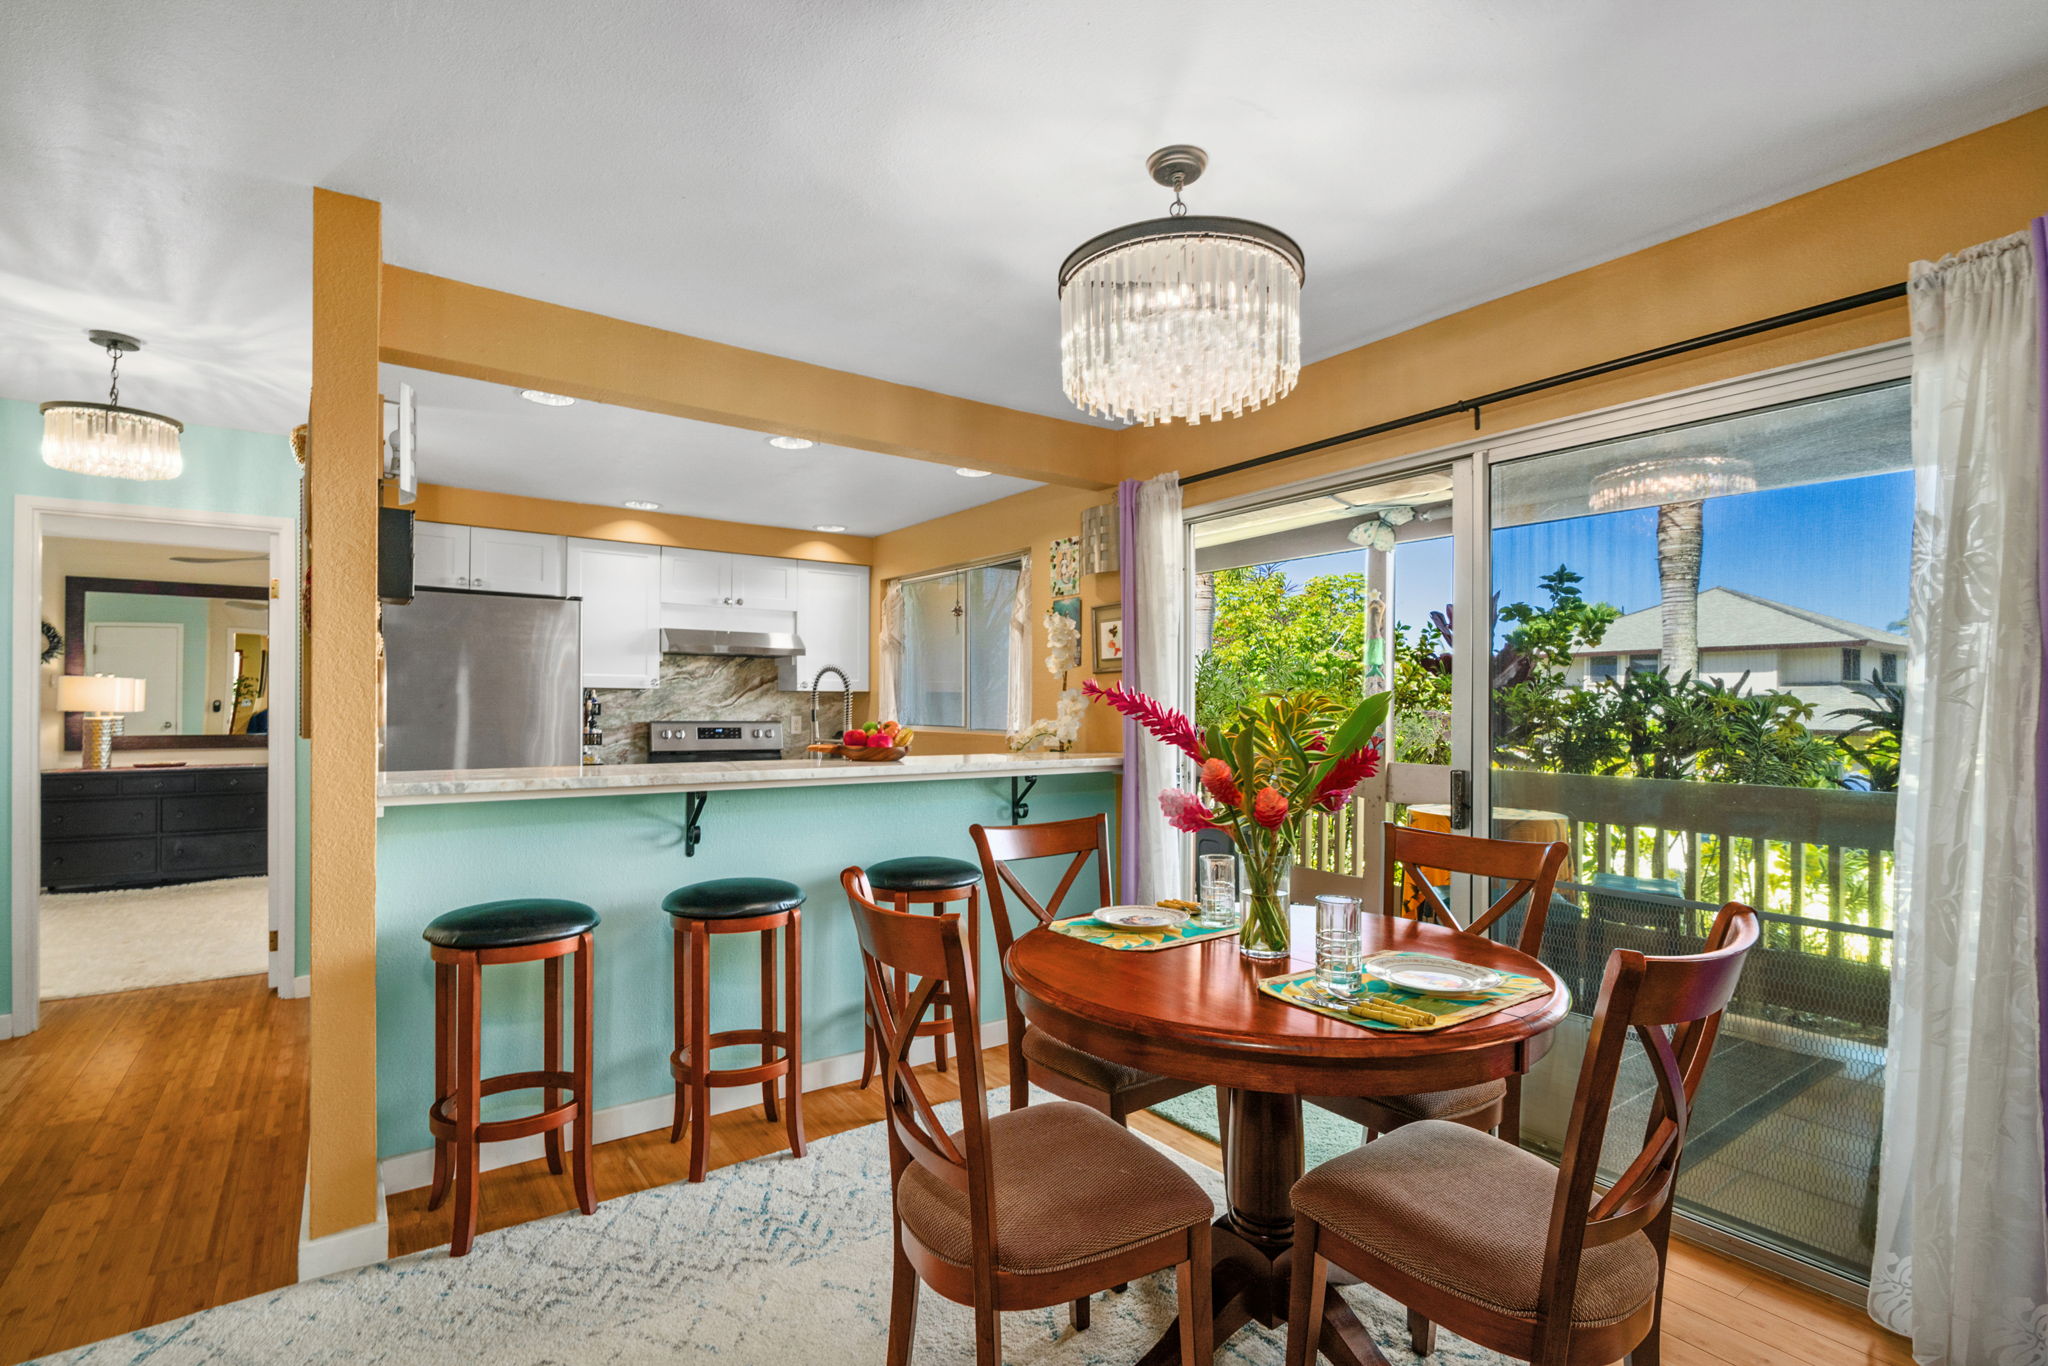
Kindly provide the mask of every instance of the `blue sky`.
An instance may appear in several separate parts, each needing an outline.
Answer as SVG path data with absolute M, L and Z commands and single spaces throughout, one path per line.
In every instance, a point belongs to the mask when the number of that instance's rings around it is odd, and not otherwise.
M 1913 480 L 1909 471 L 1712 499 L 1705 504 L 1701 589 L 1724 586 L 1884 630 L 1906 615 L 1912 523 Z M 1502 603 L 1540 600 L 1539 579 L 1563 563 L 1582 575 L 1584 595 L 1630 612 L 1655 605 L 1659 599 L 1652 509 L 1503 528 L 1493 534 L 1493 580 Z M 1397 553 L 1396 619 L 1414 626 L 1451 599 L 1451 540 L 1405 543 Z M 1362 569 L 1364 551 L 1288 561 L 1281 567 L 1295 585 L 1314 575 Z

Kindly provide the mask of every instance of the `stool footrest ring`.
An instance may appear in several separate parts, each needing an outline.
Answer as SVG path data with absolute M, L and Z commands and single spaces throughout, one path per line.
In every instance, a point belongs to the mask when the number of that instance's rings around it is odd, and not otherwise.
M 500 1142 L 525 1137 L 563 1127 L 576 1120 L 580 1112 L 579 1102 L 572 1100 L 525 1116 L 479 1122 L 476 1127 L 477 1142 Z M 532 1071 L 491 1077 L 481 1080 L 480 1095 L 485 1096 L 518 1090 L 539 1089 L 573 1090 L 574 1074 L 567 1072 Z M 429 1112 L 429 1129 L 437 1140 L 452 1141 L 456 1135 L 452 1096 L 443 1096 L 436 1099 Z

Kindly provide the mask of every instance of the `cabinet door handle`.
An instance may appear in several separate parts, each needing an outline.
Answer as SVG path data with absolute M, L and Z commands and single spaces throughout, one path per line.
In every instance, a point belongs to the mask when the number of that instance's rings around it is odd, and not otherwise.
M 736 605 L 744 605 L 744 598 L 735 598 L 734 601 Z
M 482 588 L 486 586 L 485 581 L 480 578 L 472 579 L 472 586 L 478 588 Z
M 470 579 L 466 576 L 456 576 L 456 583 L 460 586 L 466 587 L 470 585 Z

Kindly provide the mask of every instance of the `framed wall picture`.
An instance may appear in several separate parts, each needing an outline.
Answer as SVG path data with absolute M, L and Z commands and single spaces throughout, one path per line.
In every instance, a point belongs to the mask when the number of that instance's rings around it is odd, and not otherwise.
M 1051 593 L 1056 598 L 1074 594 L 1078 591 L 1078 582 L 1080 571 L 1080 542 L 1078 537 L 1055 538 L 1050 544 Z
M 1071 624 L 1071 645 L 1048 666 L 1062 670 L 1080 667 L 1084 661 L 1083 650 L 1083 621 L 1081 600 L 1077 595 L 1054 599 L 1051 609 L 1052 613 Z
M 1097 673 L 1122 672 L 1124 648 L 1120 604 L 1109 604 L 1095 607 L 1092 614 L 1094 650 L 1093 671 Z

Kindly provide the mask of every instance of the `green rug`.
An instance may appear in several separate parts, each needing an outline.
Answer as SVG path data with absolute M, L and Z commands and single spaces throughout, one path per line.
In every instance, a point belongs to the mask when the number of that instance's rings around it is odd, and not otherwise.
M 1303 1103 L 1305 1171 L 1359 1146 L 1363 1138 L 1363 1127 L 1311 1104 Z M 1150 1112 L 1196 1134 L 1220 1142 L 1214 1088 L 1202 1088 L 1150 1108 Z

